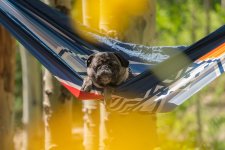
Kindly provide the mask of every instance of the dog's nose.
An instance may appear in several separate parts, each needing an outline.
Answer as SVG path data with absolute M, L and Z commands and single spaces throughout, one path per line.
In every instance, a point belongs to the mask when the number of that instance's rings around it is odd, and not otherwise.
M 106 69 L 104 70 L 103 70 L 101 74 L 104 76 L 111 76 L 112 72 L 110 69 Z
M 104 70 L 100 72 L 99 72 L 98 76 L 98 80 L 104 85 L 106 85 L 110 83 L 112 79 L 112 71 L 110 70 Z
M 111 75 L 112 73 L 112 72 L 111 68 L 107 65 L 103 65 L 100 69 L 99 67 L 99 72 L 100 74 Z

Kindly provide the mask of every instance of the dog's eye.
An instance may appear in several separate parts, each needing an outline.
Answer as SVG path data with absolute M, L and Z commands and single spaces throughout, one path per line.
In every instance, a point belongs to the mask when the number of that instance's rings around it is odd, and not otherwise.
M 112 66 L 116 66 L 117 64 L 113 62 L 110 62 L 109 65 Z
M 102 65 L 97 65 L 96 68 L 98 68 Z

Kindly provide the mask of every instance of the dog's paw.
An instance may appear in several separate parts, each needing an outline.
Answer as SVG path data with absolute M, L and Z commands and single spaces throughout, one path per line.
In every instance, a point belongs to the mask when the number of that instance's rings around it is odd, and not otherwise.
M 88 92 L 90 92 L 92 88 L 92 86 L 88 85 L 84 85 L 81 87 L 81 91 Z
M 82 84 L 81 91 L 87 92 L 90 92 L 92 88 L 92 81 L 87 79 L 84 79 L 83 86 Z

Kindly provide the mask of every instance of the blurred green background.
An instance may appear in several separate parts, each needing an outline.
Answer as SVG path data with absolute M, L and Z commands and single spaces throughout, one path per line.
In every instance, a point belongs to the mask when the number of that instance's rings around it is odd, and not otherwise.
M 160 142 L 160 146 L 162 149 L 181 150 L 207 149 L 224 150 L 225 148 L 225 76 L 223 75 L 209 85 L 193 96 L 173 112 L 165 114 L 158 114 L 158 137 Z M 225 21 L 225 8 L 221 7 L 221 0 L 171 0 L 167 1 L 163 0 L 157 0 L 157 21 L 156 25 L 157 29 L 157 36 L 156 43 L 159 45 L 189 45 L 202 38 L 223 25 Z

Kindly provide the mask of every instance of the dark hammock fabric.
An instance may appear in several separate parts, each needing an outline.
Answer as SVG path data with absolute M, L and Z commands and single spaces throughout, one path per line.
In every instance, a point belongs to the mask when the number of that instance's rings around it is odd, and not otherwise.
M 188 47 L 179 46 L 177 47 L 150 47 L 128 43 L 125 43 L 93 33 L 87 33 L 98 42 L 90 43 L 81 38 L 71 27 L 69 18 L 39 1 L 33 0 L 8 0 L 6 1 L 0 1 L 0 23 L 14 35 L 18 40 L 21 43 L 73 94 L 80 99 L 102 99 L 101 90 L 96 88 L 89 93 L 81 92 L 80 88 L 82 81 L 86 74 L 85 61 L 89 55 L 97 51 L 103 51 L 118 52 L 130 61 L 132 72 L 137 75 L 120 86 L 116 87 L 111 100 L 108 101 L 106 106 L 108 109 L 122 113 L 127 113 L 132 111 L 147 112 L 168 112 L 175 108 L 191 96 L 224 72 L 224 59 L 225 25 L 220 28 L 201 40 Z

